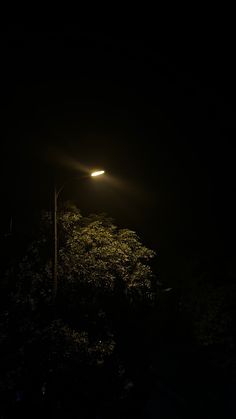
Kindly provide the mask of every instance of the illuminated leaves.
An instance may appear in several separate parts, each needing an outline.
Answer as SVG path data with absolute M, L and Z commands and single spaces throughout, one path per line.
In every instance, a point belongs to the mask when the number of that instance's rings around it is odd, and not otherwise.
M 114 292 L 117 287 L 123 290 L 126 295 L 137 295 L 146 297 L 151 295 L 153 275 L 149 263 L 156 253 L 144 246 L 135 232 L 127 229 L 118 229 L 113 223 L 112 219 L 104 215 L 92 215 L 84 218 L 76 208 L 71 207 L 58 213 L 58 242 L 59 246 L 58 255 L 58 276 L 60 292 L 71 287 L 71 291 L 76 294 L 76 289 L 82 285 L 107 292 Z M 30 246 L 27 254 L 18 268 L 19 288 L 20 293 L 30 294 L 32 305 L 33 300 L 43 298 L 50 299 L 52 270 L 51 255 L 51 236 L 52 238 L 50 215 L 45 213 L 42 219 L 42 235 Z
M 78 220 L 70 230 L 70 235 L 67 234 L 67 225 L 64 231 L 65 235 L 63 240 L 64 246 L 60 250 L 60 260 L 61 264 L 64 268 L 64 273 L 73 281 L 84 281 L 91 284 L 95 287 L 103 287 L 106 289 L 114 290 L 117 282 L 121 281 L 127 290 L 135 290 L 140 293 L 144 292 L 151 288 L 151 283 L 152 273 L 148 263 L 156 255 L 153 251 L 148 249 L 142 245 L 136 233 L 127 229 L 119 229 L 113 224 L 111 220 L 103 216 L 93 216 Z
M 51 213 L 43 213 L 40 233 L 34 242 L 29 246 L 28 251 L 23 260 L 8 273 L 10 281 L 13 277 L 16 284 L 15 292 L 12 298 L 12 307 L 10 327 L 15 344 L 13 348 L 10 339 L 5 339 L 10 350 L 19 353 L 21 369 L 20 375 L 25 375 L 29 388 L 31 380 L 46 383 L 49 389 L 51 381 L 53 390 L 59 381 L 65 393 L 69 384 L 78 388 L 78 394 L 88 389 L 97 395 L 98 391 L 110 392 L 111 382 L 110 377 L 114 376 L 121 387 L 121 382 L 126 380 L 125 373 L 119 375 L 118 366 L 124 363 L 120 360 L 119 349 L 120 329 L 125 327 L 129 311 L 126 307 L 138 297 L 136 301 L 151 299 L 154 293 L 152 286 L 154 278 L 150 265 L 155 253 L 144 246 L 135 232 L 127 229 L 120 229 L 115 226 L 112 219 L 103 214 L 83 217 L 75 207 L 69 207 L 58 213 L 58 292 L 55 312 L 51 310 L 52 260 L 53 243 Z M 100 371 L 106 372 L 102 390 Z M 6 373 L 5 380 L 11 382 Z M 7 371 L 12 369 L 9 362 Z M 114 392 L 119 390 L 115 384 Z

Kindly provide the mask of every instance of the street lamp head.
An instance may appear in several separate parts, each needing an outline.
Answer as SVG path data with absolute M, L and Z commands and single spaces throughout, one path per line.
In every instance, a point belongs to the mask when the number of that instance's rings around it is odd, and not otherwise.
M 99 170 L 101 171 L 95 171 L 91 173 L 92 178 L 93 177 L 96 177 L 104 174 L 106 172 L 103 170 Z

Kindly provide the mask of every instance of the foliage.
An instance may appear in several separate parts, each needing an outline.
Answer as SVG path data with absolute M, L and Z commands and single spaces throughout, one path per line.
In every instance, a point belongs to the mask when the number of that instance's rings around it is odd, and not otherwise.
M 85 288 L 93 292 L 112 293 L 122 291 L 127 297 L 132 299 L 139 296 L 143 298 L 153 298 L 152 282 L 154 278 L 149 263 L 156 253 L 143 246 L 135 232 L 127 229 L 119 229 L 115 226 L 110 218 L 103 215 L 92 215 L 88 217 L 82 217 L 79 212 L 73 208 L 60 213 L 58 218 L 59 230 L 59 241 L 58 272 L 59 292 L 73 292 L 73 299 L 78 289 Z M 18 291 L 21 299 L 23 295 L 29 299 L 32 305 L 37 304 L 43 299 L 49 300 L 51 289 L 51 276 L 50 241 L 50 214 L 45 213 L 43 217 L 43 221 L 41 237 L 34 241 L 29 248 L 28 252 L 15 273 L 18 278 Z
M 213 286 L 205 283 L 205 286 L 198 295 L 199 295 L 197 305 L 195 302 L 195 314 L 196 336 L 200 343 L 206 346 L 213 345 L 222 345 L 231 347 L 233 344 L 233 316 L 232 316 L 234 307 L 235 295 L 235 284 L 223 284 L 225 285 L 220 284 Z
M 27 253 L 21 262 L 7 272 L 8 281 L 15 282 L 15 289 L 12 293 L 11 307 L 2 314 L 1 330 L 2 345 L 5 349 L 2 361 L 6 366 L 3 378 L 4 386 L 13 389 L 19 387 L 34 389 L 39 395 L 42 384 L 46 382 L 47 388 L 56 389 L 58 382 L 66 394 L 73 387 L 80 396 L 90 393 L 90 399 L 99 394 L 109 398 L 114 389 L 113 397 L 117 397 L 117 385 L 124 393 L 125 372 L 124 361 L 119 351 L 122 339 L 122 332 L 126 327 L 131 306 L 136 309 L 141 304 L 150 304 L 155 296 L 153 285 L 155 278 L 149 265 L 155 253 L 144 246 L 135 232 L 127 229 L 120 229 L 115 226 L 112 219 L 103 214 L 83 217 L 75 207 L 66 207 L 58 215 L 59 250 L 58 261 L 58 295 L 56 308 L 51 306 L 52 270 L 51 251 L 52 247 L 51 232 L 52 226 L 50 213 L 43 213 L 40 233 L 30 245 Z M 116 383 L 112 391 L 111 382 Z M 14 360 L 8 358 L 12 353 Z
M 192 319 L 192 328 L 194 333 L 194 337 L 197 343 L 205 347 L 213 345 L 217 346 L 226 346 L 230 347 L 233 345 L 234 337 L 234 310 L 235 293 L 236 289 L 234 280 L 230 280 L 225 274 L 225 278 L 218 277 L 209 275 L 208 273 L 204 273 L 193 279 L 192 280 L 188 287 L 185 287 L 185 294 L 182 300 L 184 313 Z

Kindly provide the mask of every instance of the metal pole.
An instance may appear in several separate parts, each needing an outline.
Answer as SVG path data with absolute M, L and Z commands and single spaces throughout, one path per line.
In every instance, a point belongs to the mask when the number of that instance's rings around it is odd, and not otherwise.
M 55 303 L 57 292 L 57 243 L 57 197 L 58 197 L 56 185 L 55 183 L 54 187 L 53 206 L 53 271 L 52 294 L 53 299 L 53 303 Z

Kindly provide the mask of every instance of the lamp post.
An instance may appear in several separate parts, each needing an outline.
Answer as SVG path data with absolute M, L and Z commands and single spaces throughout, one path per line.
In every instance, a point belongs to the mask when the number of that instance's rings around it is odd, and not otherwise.
M 53 200 L 53 258 L 52 275 L 53 279 L 52 288 L 52 295 L 53 303 L 55 303 L 57 294 L 58 282 L 58 244 L 57 223 L 57 216 L 58 198 L 60 194 L 64 188 L 66 182 L 60 187 L 58 189 L 56 183 L 54 183 Z M 90 176 L 92 177 L 96 177 L 104 174 L 105 173 L 104 169 L 99 171 L 91 172 Z

